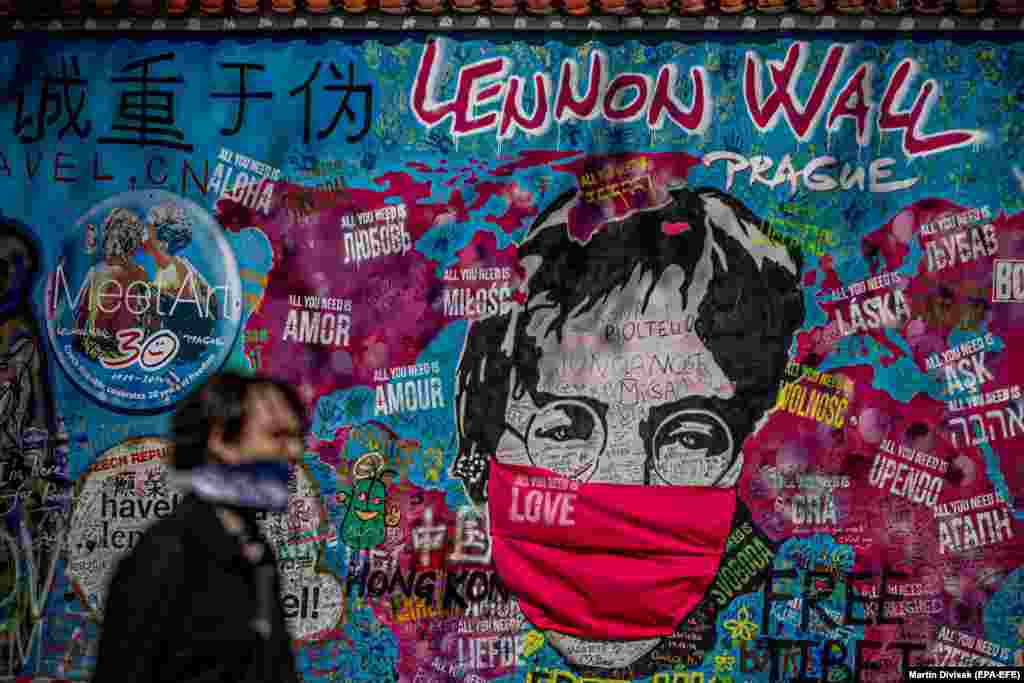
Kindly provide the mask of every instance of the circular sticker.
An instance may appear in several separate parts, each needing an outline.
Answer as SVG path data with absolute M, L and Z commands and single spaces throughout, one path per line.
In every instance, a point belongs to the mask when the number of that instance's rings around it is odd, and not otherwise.
M 158 412 L 168 409 L 223 365 L 235 342 L 241 325 L 242 293 L 238 265 L 219 225 L 209 213 L 194 202 L 163 190 L 144 190 L 117 195 L 92 208 L 73 227 L 64 240 L 56 265 L 48 277 L 46 314 L 49 337 L 59 363 L 75 384 L 98 401 L 119 410 Z
M 338 539 L 335 529 L 322 505 L 318 485 L 303 465 L 293 468 L 294 477 L 290 483 L 289 509 L 286 513 L 264 515 L 261 526 L 268 543 L 274 548 L 281 577 L 281 599 L 287 628 L 294 639 L 306 641 L 321 640 L 342 624 L 345 610 L 345 596 L 341 580 L 325 568 L 321 560 L 327 548 L 338 546 Z
M 169 458 L 171 441 L 158 437 L 140 437 L 121 442 L 100 455 L 84 476 L 72 517 L 69 533 L 68 575 L 82 599 L 89 608 L 99 613 L 105 603 L 108 582 L 119 560 L 134 548 L 150 525 L 160 519 L 170 516 L 182 498 L 182 494 L 171 486 Z

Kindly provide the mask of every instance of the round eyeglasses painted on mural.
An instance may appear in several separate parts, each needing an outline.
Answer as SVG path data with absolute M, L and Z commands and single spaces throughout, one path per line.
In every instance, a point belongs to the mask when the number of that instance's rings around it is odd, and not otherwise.
M 234 345 L 241 325 L 241 282 L 235 257 L 212 215 L 195 203 L 166 191 L 146 190 L 120 194 L 93 207 L 66 233 L 61 252 L 47 281 L 46 314 L 49 338 L 62 368 L 79 388 L 99 402 L 120 410 L 157 412 L 168 409 L 224 364 Z

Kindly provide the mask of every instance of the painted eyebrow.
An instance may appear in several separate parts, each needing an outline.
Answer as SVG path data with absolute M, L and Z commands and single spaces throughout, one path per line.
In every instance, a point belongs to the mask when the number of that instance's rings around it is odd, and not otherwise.
M 684 422 L 681 422 L 677 428 L 669 432 L 668 436 L 673 436 L 683 431 L 699 431 L 706 435 L 710 435 L 713 430 L 711 426 L 703 422 L 695 421 L 688 421 Z
M 552 403 L 558 401 L 575 401 L 590 406 L 598 415 L 603 420 L 605 420 L 609 406 L 607 403 L 591 397 L 576 395 L 558 395 L 545 392 L 529 392 L 532 399 L 538 408 L 543 408 Z

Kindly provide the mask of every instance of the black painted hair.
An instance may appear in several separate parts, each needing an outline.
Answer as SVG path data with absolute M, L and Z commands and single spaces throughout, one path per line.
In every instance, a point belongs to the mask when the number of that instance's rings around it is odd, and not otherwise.
M 684 271 L 683 306 L 697 269 L 711 269 L 710 280 L 694 324 L 694 331 L 735 386 L 737 399 L 728 400 L 736 442 L 741 444 L 775 400 L 792 337 L 804 318 L 803 294 L 800 286 L 801 256 L 797 250 L 767 240 L 767 224 L 736 199 L 714 188 L 671 189 L 671 201 L 663 207 L 635 213 L 623 220 L 606 223 L 584 244 L 569 236 L 568 211 L 581 200 L 576 189 L 561 195 L 539 216 L 517 252 L 528 272 L 526 303 L 511 312 L 479 320 L 470 328 L 458 370 L 455 407 L 460 446 L 451 473 L 462 480 L 473 502 L 485 501 L 490 460 L 505 429 L 505 411 L 510 395 L 537 392 L 540 352 L 527 331 L 530 318 L 541 306 L 559 311 L 548 329 L 561 336 L 567 318 L 584 313 L 640 275 L 650 275 L 653 290 L 640 294 L 644 307 L 667 268 L 678 265 Z M 666 224 L 688 224 L 682 231 L 664 229 Z
M 214 425 L 220 425 L 224 431 L 225 440 L 232 443 L 238 440 L 245 425 L 247 398 L 250 390 L 268 387 L 273 387 L 281 393 L 305 427 L 306 409 L 294 388 L 285 382 L 265 376 L 250 376 L 229 372 L 223 372 L 212 377 L 199 389 L 188 396 L 178 404 L 172 416 L 172 436 L 174 447 L 173 463 L 176 469 L 187 470 L 206 462 L 208 441 Z

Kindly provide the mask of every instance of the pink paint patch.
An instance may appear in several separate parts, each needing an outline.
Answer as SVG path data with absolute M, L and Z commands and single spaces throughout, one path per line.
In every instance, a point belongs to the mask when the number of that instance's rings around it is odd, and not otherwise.
M 553 171 L 575 173 L 581 190 L 577 204 L 571 208 L 568 219 L 570 237 L 580 244 L 586 244 L 595 233 L 610 223 L 623 219 L 638 211 L 665 204 L 671 200 L 667 188 L 684 183 L 690 168 L 700 163 L 699 159 L 683 152 L 654 152 L 643 154 L 619 154 L 584 157 L 571 162 L 551 165 Z
M 662 231 L 667 235 L 673 236 L 689 230 L 690 226 L 688 222 L 662 222 Z

